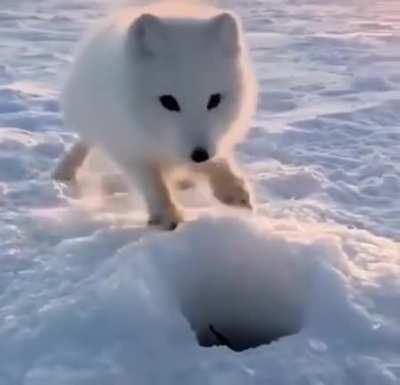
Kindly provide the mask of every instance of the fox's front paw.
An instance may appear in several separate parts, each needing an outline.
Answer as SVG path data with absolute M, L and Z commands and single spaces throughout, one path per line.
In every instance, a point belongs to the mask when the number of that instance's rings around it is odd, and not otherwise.
M 214 195 L 218 200 L 227 205 L 239 207 L 248 209 L 252 210 L 252 206 L 250 196 L 244 181 L 239 178 L 235 177 L 233 178 L 229 178 L 229 180 L 224 179 L 223 183 L 213 183 L 212 188 Z
M 152 226 L 159 226 L 164 229 L 168 231 L 173 231 L 178 227 L 179 223 L 183 222 L 183 217 L 181 213 L 175 207 L 171 207 L 166 209 L 161 213 L 151 214 L 149 219 L 148 224 Z

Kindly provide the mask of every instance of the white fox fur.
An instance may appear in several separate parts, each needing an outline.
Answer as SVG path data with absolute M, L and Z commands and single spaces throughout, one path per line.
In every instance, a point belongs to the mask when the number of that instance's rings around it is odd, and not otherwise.
M 147 203 L 151 222 L 169 229 L 175 228 L 182 218 L 172 199 L 167 182 L 170 171 L 177 167 L 185 167 L 207 174 L 216 197 L 228 204 L 250 206 L 249 197 L 244 182 L 232 172 L 229 163 L 231 149 L 247 132 L 256 103 L 256 83 L 250 64 L 239 21 L 234 15 L 208 6 L 175 4 L 163 2 L 140 8 L 128 8 L 100 23 L 80 47 L 63 93 L 62 102 L 66 125 L 78 132 L 87 147 L 98 146 L 110 156 L 128 178 L 140 188 Z M 72 177 L 80 161 L 71 168 L 72 151 L 57 168 L 56 176 L 61 179 Z M 161 101 L 160 96 L 168 96 L 167 107 Z M 196 149 L 201 149 L 200 158 L 193 155 Z

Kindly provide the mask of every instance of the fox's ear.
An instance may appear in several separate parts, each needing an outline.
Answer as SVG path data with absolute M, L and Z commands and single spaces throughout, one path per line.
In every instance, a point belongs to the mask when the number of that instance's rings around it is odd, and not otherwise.
M 211 32 L 214 38 L 221 46 L 224 51 L 231 54 L 235 54 L 239 53 L 240 49 L 240 42 L 239 25 L 237 19 L 232 14 L 225 12 L 213 18 L 210 23 Z
M 165 25 L 163 23 L 159 18 L 150 14 L 143 14 L 134 21 L 130 27 L 129 34 L 130 43 L 135 46 L 139 53 L 144 56 L 151 57 L 157 55 L 165 45 L 166 41 Z

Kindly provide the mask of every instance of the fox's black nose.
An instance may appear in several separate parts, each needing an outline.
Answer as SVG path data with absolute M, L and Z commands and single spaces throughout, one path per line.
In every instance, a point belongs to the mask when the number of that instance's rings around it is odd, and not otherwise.
M 191 155 L 191 159 L 196 163 L 200 163 L 205 162 L 210 158 L 209 154 L 204 148 L 198 147 L 194 149 Z

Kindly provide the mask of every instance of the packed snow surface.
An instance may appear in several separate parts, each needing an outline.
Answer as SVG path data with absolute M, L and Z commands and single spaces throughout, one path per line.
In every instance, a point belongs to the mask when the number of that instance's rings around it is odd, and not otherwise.
M 396 1 L 352 1 L 238 0 L 225 2 L 243 17 L 260 86 L 259 109 L 249 136 L 238 148 L 237 156 L 254 189 L 257 205 L 253 215 L 219 206 L 201 185 L 180 195 L 189 206 L 186 223 L 173 233 L 147 229 L 141 203 L 133 196 L 101 197 L 97 189 L 58 185 L 50 179 L 51 170 L 76 136 L 63 124 L 58 104 L 61 82 L 71 63 L 73 49 L 85 28 L 104 14 L 110 2 L 91 0 L 3 0 L 0 12 L 0 314 L 0 385 L 83 385 L 174 384 L 373 385 L 400 384 L 400 4 Z

